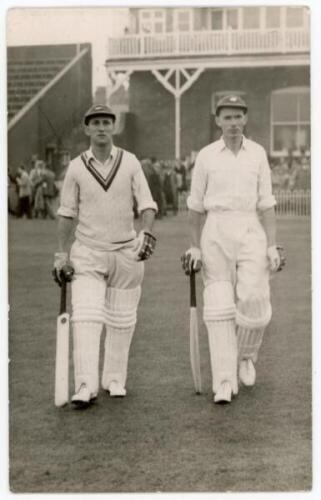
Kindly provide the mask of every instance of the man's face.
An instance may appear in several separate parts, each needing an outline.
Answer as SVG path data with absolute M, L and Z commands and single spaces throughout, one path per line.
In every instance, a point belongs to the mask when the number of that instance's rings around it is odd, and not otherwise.
M 86 135 L 90 137 L 92 143 L 100 146 L 109 144 L 112 140 L 112 135 L 114 131 L 114 122 L 111 117 L 101 116 L 95 116 L 90 118 L 88 123 L 85 127 L 85 131 Z
M 244 128 L 247 122 L 247 114 L 240 108 L 222 108 L 218 116 L 216 116 L 216 124 L 221 128 L 224 138 L 231 139 L 235 139 L 242 136 Z

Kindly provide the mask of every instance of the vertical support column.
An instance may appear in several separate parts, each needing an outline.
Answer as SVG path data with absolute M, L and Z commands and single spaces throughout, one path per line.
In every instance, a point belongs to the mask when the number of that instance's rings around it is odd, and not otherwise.
M 175 97 L 175 155 L 176 159 L 180 159 L 180 131 L 181 127 L 180 112 L 180 91 L 179 93 L 180 85 L 180 70 L 176 68 L 175 73 L 175 90 L 176 88 Z

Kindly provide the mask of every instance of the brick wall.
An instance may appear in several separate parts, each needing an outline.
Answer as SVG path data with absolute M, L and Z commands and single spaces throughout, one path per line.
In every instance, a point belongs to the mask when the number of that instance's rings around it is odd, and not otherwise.
M 246 133 L 250 137 L 261 144 L 269 151 L 270 143 L 270 96 L 272 91 L 285 87 L 298 86 L 309 86 L 309 67 L 296 67 L 245 68 L 205 70 L 190 89 L 183 94 L 181 101 L 181 157 L 188 155 L 192 150 L 196 151 L 218 137 L 220 133 L 215 124 L 214 117 L 211 113 L 211 97 L 214 92 L 229 91 L 243 91 L 249 107 L 249 119 Z M 151 72 L 136 72 L 131 76 L 130 89 L 130 112 L 135 116 L 135 127 L 131 132 L 131 136 L 134 152 L 139 156 L 155 156 L 161 159 L 173 158 L 175 154 L 175 105 L 174 96 L 167 91 L 156 79 Z

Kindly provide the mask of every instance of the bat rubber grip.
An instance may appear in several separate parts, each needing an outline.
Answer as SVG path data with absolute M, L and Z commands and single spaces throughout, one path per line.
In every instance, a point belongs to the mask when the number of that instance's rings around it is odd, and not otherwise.
M 196 307 L 196 289 L 195 276 L 195 272 L 196 271 L 192 270 L 190 276 L 190 307 Z
M 66 279 L 62 279 L 61 291 L 60 298 L 60 308 L 59 313 L 60 315 L 66 312 L 67 304 L 67 284 L 65 280 Z

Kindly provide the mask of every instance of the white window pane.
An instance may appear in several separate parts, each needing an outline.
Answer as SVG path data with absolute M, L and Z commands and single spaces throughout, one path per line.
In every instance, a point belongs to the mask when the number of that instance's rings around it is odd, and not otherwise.
M 299 7 L 288 7 L 286 11 L 286 24 L 288 28 L 302 27 L 303 25 L 303 9 Z
M 293 93 L 281 93 L 273 96 L 272 104 L 273 108 L 273 122 L 297 122 L 297 94 Z
M 156 22 L 154 26 L 155 30 L 154 29 L 155 33 L 162 33 L 163 31 L 163 23 L 161 23 L 157 22 L 157 24 Z
M 228 9 L 226 13 L 226 22 L 227 28 L 236 29 L 238 28 L 238 11 L 235 9 Z
M 297 146 L 298 148 L 310 150 L 310 127 L 307 125 L 304 126 L 300 125 L 299 129 L 296 136 Z
M 163 18 L 163 13 L 164 15 L 163 11 L 155 11 L 154 16 L 155 14 L 155 18 Z
M 211 26 L 213 30 L 222 30 L 223 28 L 223 14 L 222 10 L 212 10 L 211 15 Z
M 146 11 L 142 11 L 142 13 L 141 14 L 143 19 L 149 19 L 151 16 L 151 12 Z
M 291 150 L 296 149 L 296 139 L 297 129 L 296 125 L 275 125 L 273 130 L 274 134 L 274 150 L 276 151 Z
M 280 27 L 281 19 L 281 11 L 280 7 L 266 7 L 266 28 L 278 28 Z
M 260 22 L 260 11 L 258 7 L 246 7 L 245 9 L 244 7 L 243 18 L 243 27 L 246 29 L 255 29 L 259 28 Z
M 189 12 L 187 11 L 180 11 L 182 12 L 178 12 L 178 17 L 181 22 L 188 22 L 189 20 Z

